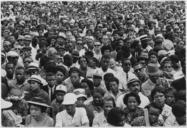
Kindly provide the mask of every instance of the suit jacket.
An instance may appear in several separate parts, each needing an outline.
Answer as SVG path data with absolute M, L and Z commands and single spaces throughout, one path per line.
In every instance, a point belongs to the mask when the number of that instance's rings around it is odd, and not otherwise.
M 171 83 L 171 86 L 177 90 L 178 91 L 182 90 L 186 90 L 186 82 L 185 77 L 183 77 L 181 78 L 176 80 Z
M 55 84 L 54 91 L 52 93 L 51 98 L 49 92 L 49 86 L 48 88 L 49 85 L 45 86 L 44 85 L 42 89 L 46 92 L 47 92 L 47 93 L 49 96 L 49 98 L 51 102 L 55 99 L 55 94 L 56 86 Z

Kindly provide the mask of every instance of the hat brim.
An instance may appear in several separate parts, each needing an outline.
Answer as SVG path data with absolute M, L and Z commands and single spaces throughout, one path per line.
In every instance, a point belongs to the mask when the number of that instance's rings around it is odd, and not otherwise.
M 153 73 L 151 73 L 146 70 L 147 74 L 151 76 L 160 75 L 161 75 L 162 72 L 159 70 L 157 72 Z
M 26 101 L 30 104 L 37 105 L 39 106 L 51 108 L 49 107 L 52 107 L 46 104 L 33 101 Z
M 39 84 L 43 85 L 42 82 L 36 79 L 29 79 L 28 82 L 29 83 L 32 81 L 38 82 Z
M 11 107 L 12 105 L 12 103 L 4 100 L 3 98 L 1 101 L 1 109 L 6 109 Z
M 74 105 L 75 104 L 77 100 L 74 102 L 67 101 L 62 103 L 62 105 Z

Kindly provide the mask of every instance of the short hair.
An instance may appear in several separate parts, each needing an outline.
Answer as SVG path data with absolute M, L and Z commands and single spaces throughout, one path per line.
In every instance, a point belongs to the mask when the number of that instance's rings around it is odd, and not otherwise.
M 104 81 L 107 81 L 111 78 L 115 76 L 111 73 L 106 73 L 104 76 Z
M 176 98 L 176 94 L 177 92 L 174 88 L 170 87 L 165 90 L 165 94 L 169 93 L 169 92 L 173 93 Z
M 105 92 L 106 91 L 101 88 L 95 88 L 93 92 L 93 94 L 97 93 L 102 94 L 100 95 L 104 97 L 105 93 Z
M 89 88 L 91 91 L 94 90 L 94 86 L 92 81 L 88 79 L 84 79 L 80 82 L 83 83 L 84 83 L 84 82 L 88 84 Z
M 51 72 L 47 72 L 49 73 L 46 73 L 46 77 L 51 76 L 55 76 L 55 73 Z
M 119 86 L 119 82 L 118 78 L 114 77 L 111 77 L 108 82 L 110 83 L 111 82 L 116 82 Z
M 151 92 L 151 98 L 154 99 L 154 97 L 157 92 L 162 93 L 165 95 L 165 88 L 158 86 L 154 88 Z
M 114 126 L 118 126 L 120 121 L 121 121 L 121 117 L 124 116 L 124 111 L 121 109 L 117 107 L 113 108 L 109 111 L 107 118 L 107 122 L 110 124 Z
M 127 105 L 128 101 L 128 98 L 131 97 L 135 97 L 135 98 L 138 103 L 138 106 L 141 102 L 139 95 L 131 92 L 131 93 L 126 94 L 123 99 L 124 104 Z
M 108 55 L 103 55 L 101 59 L 101 61 L 104 59 L 108 59 L 112 58 Z
M 103 46 L 102 45 L 101 50 L 102 56 L 106 50 L 112 51 L 110 50 L 112 50 L 111 46 L 107 45 L 108 46 Z
M 80 61 L 82 58 L 86 58 L 85 59 L 88 64 L 88 60 L 87 57 L 83 56 L 81 57 L 79 57 L 78 62 L 80 65 Z

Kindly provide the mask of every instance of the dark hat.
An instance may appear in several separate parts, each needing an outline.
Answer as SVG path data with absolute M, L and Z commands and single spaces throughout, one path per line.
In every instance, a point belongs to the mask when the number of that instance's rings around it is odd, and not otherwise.
M 31 47 L 27 46 L 25 47 L 23 47 L 22 50 L 25 51 L 31 51 Z
M 50 107 L 48 101 L 40 97 L 33 97 L 30 101 L 26 101 L 30 104 L 36 105 L 40 106 L 45 107 Z

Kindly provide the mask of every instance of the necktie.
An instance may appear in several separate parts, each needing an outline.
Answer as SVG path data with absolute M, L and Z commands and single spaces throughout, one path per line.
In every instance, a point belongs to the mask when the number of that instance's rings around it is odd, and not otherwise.
M 128 73 L 126 73 L 126 78 L 128 81 Z

